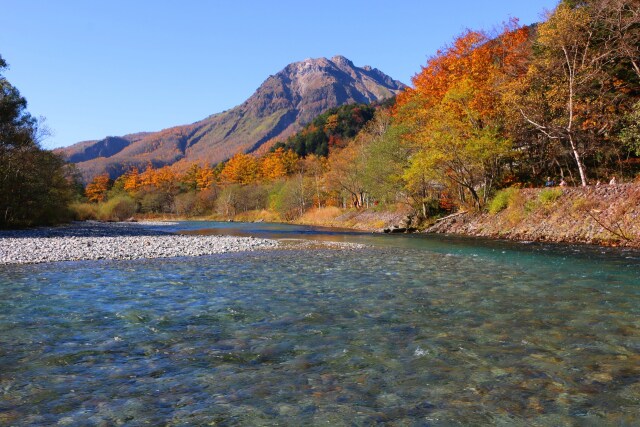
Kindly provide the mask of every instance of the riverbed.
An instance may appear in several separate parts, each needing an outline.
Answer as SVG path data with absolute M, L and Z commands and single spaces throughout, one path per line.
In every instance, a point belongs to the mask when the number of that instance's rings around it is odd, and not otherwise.
M 213 424 L 228 425 L 485 425 L 633 425 L 640 416 L 640 259 L 639 252 L 588 247 L 526 244 L 442 237 L 389 236 L 273 224 L 180 223 L 157 227 L 164 231 L 197 234 L 247 234 L 257 238 L 359 243 L 367 246 L 350 252 L 323 249 L 264 251 L 144 260 L 107 260 L 0 266 L 0 424 L 15 425 Z

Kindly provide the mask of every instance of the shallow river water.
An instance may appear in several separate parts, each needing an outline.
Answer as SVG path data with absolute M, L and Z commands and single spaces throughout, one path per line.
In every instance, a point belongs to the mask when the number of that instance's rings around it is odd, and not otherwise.
M 637 425 L 640 421 L 640 254 L 629 251 L 496 242 L 441 237 L 377 236 L 280 225 L 181 223 L 172 229 L 186 231 L 206 228 L 263 237 L 327 239 L 368 243 L 366 250 L 282 250 L 206 257 L 132 261 L 78 262 L 0 267 L 0 425 L 435 425 Z

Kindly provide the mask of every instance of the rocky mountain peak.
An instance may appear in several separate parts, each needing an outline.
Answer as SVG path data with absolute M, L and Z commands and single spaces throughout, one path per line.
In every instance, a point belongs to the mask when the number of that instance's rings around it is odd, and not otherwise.
M 114 178 L 133 166 L 143 169 L 150 162 L 157 167 L 174 164 L 185 165 L 195 162 L 202 164 L 223 161 L 239 151 L 252 152 L 294 133 L 327 109 L 350 103 L 370 103 L 394 96 L 406 86 L 372 67 L 357 67 L 346 57 L 338 55 L 331 58 L 310 58 L 290 64 L 274 75 L 269 76 L 250 98 L 235 108 L 213 115 L 193 124 L 175 127 L 156 132 L 84 142 L 59 150 L 70 160 L 76 163 L 86 181 L 101 173 L 108 172 Z

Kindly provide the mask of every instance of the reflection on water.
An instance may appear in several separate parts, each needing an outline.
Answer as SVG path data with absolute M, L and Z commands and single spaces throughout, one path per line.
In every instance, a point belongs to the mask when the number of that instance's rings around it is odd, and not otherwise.
M 479 244 L 474 241 L 352 235 L 347 239 L 375 244 L 364 251 L 282 251 L 167 260 L 60 263 L 53 265 L 5 266 L 0 271 L 0 425 L 199 424 L 241 425 L 443 425 L 460 424 L 545 425 L 633 425 L 640 415 L 640 266 L 634 252 L 604 253 L 597 249 L 497 243 Z

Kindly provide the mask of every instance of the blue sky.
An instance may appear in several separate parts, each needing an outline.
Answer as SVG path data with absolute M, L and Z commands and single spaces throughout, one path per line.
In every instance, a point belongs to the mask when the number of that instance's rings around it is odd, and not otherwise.
M 180 1 L 104 0 L 1 0 L 0 53 L 10 66 L 5 75 L 27 99 L 31 114 L 44 117 L 54 134 L 42 143 L 47 148 L 69 145 L 78 141 L 142 131 L 152 131 L 195 121 L 238 105 L 251 95 L 268 76 L 276 73 L 289 63 L 309 58 L 344 55 L 359 66 L 370 65 L 407 84 L 428 58 L 466 28 L 491 30 L 513 16 L 525 24 L 539 21 L 545 9 L 553 9 L 558 0 L 432 1 L 428 0 L 366 1 L 226 1 L 184 0 Z

